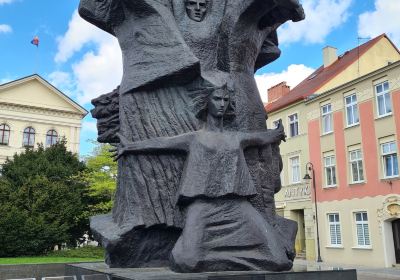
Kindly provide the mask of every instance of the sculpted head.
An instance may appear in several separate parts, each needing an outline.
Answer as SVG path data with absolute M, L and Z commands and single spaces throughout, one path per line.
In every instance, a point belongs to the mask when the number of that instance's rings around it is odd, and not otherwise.
M 192 93 L 193 103 L 193 109 L 196 117 L 204 121 L 208 118 L 217 118 L 232 119 L 235 115 L 235 107 L 234 102 L 231 97 L 233 93 L 229 88 L 227 84 L 226 84 L 221 87 L 212 87 L 203 89 Z
M 209 4 L 210 0 L 185 0 L 185 6 L 188 17 L 193 20 L 199 22 L 201 22 L 204 18 L 205 17 L 209 7 Z
M 208 100 L 207 109 L 208 107 L 208 115 L 215 118 L 221 118 L 224 116 L 229 105 L 230 99 L 229 93 L 223 88 L 219 88 L 215 90 L 214 90 Z

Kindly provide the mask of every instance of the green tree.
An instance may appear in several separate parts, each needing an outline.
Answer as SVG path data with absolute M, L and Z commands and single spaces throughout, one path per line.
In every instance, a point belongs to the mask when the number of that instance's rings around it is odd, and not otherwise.
M 36 150 L 28 149 L 23 153 L 15 156 L 2 166 L 0 182 L 0 232 L 0 257 L 40 254 L 50 250 L 57 244 L 66 243 L 75 245 L 77 240 L 82 237 L 84 233 L 88 231 L 87 206 L 87 185 L 78 175 L 86 171 L 85 163 L 79 161 L 77 156 L 66 150 L 65 140 L 50 147 L 46 149 L 40 144 Z
M 117 162 L 114 162 L 109 151 L 112 147 L 111 145 L 94 142 L 95 146 L 92 155 L 85 158 L 87 169 L 84 175 L 84 177 L 89 187 L 89 194 L 90 200 L 89 204 L 90 212 L 90 216 L 106 213 L 110 212 L 112 208 L 114 195 L 116 187 L 117 167 Z

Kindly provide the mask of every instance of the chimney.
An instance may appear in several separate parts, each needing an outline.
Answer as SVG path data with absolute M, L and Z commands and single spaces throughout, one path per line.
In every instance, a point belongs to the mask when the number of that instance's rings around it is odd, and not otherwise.
M 273 102 L 286 95 L 290 92 L 290 87 L 285 83 L 287 82 L 282 82 L 268 89 L 268 103 L 269 103 Z
M 323 60 L 324 66 L 325 68 L 329 66 L 335 62 L 338 58 L 337 53 L 337 49 L 333 47 L 329 46 L 325 46 L 327 47 L 323 48 Z

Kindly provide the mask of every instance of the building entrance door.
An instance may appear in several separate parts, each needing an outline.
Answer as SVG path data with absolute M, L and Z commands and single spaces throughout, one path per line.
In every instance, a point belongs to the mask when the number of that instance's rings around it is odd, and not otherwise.
M 291 219 L 297 222 L 298 226 L 298 230 L 296 238 L 295 247 L 297 255 L 297 257 L 304 258 L 306 257 L 306 252 L 305 233 L 304 212 L 303 208 L 300 210 L 292 210 L 291 213 Z
M 396 259 L 396 263 L 399 264 L 400 264 L 400 219 L 399 219 L 392 221 L 393 236 L 394 242 L 394 246 Z

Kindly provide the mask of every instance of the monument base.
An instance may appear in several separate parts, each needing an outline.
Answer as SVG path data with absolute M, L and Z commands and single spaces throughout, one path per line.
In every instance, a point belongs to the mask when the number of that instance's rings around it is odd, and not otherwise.
M 167 268 L 109 268 L 105 263 L 81 263 L 79 264 L 71 264 L 66 266 L 66 271 L 71 275 L 81 276 L 82 279 L 101 280 L 105 279 L 114 280 L 268 280 L 338 280 L 357 280 L 356 270 L 344 270 L 340 269 L 336 270 L 321 270 L 307 271 L 307 267 L 303 266 L 295 266 L 292 271 L 284 272 L 249 271 L 210 272 L 204 273 L 176 273 Z M 89 275 L 93 277 L 87 277 Z

